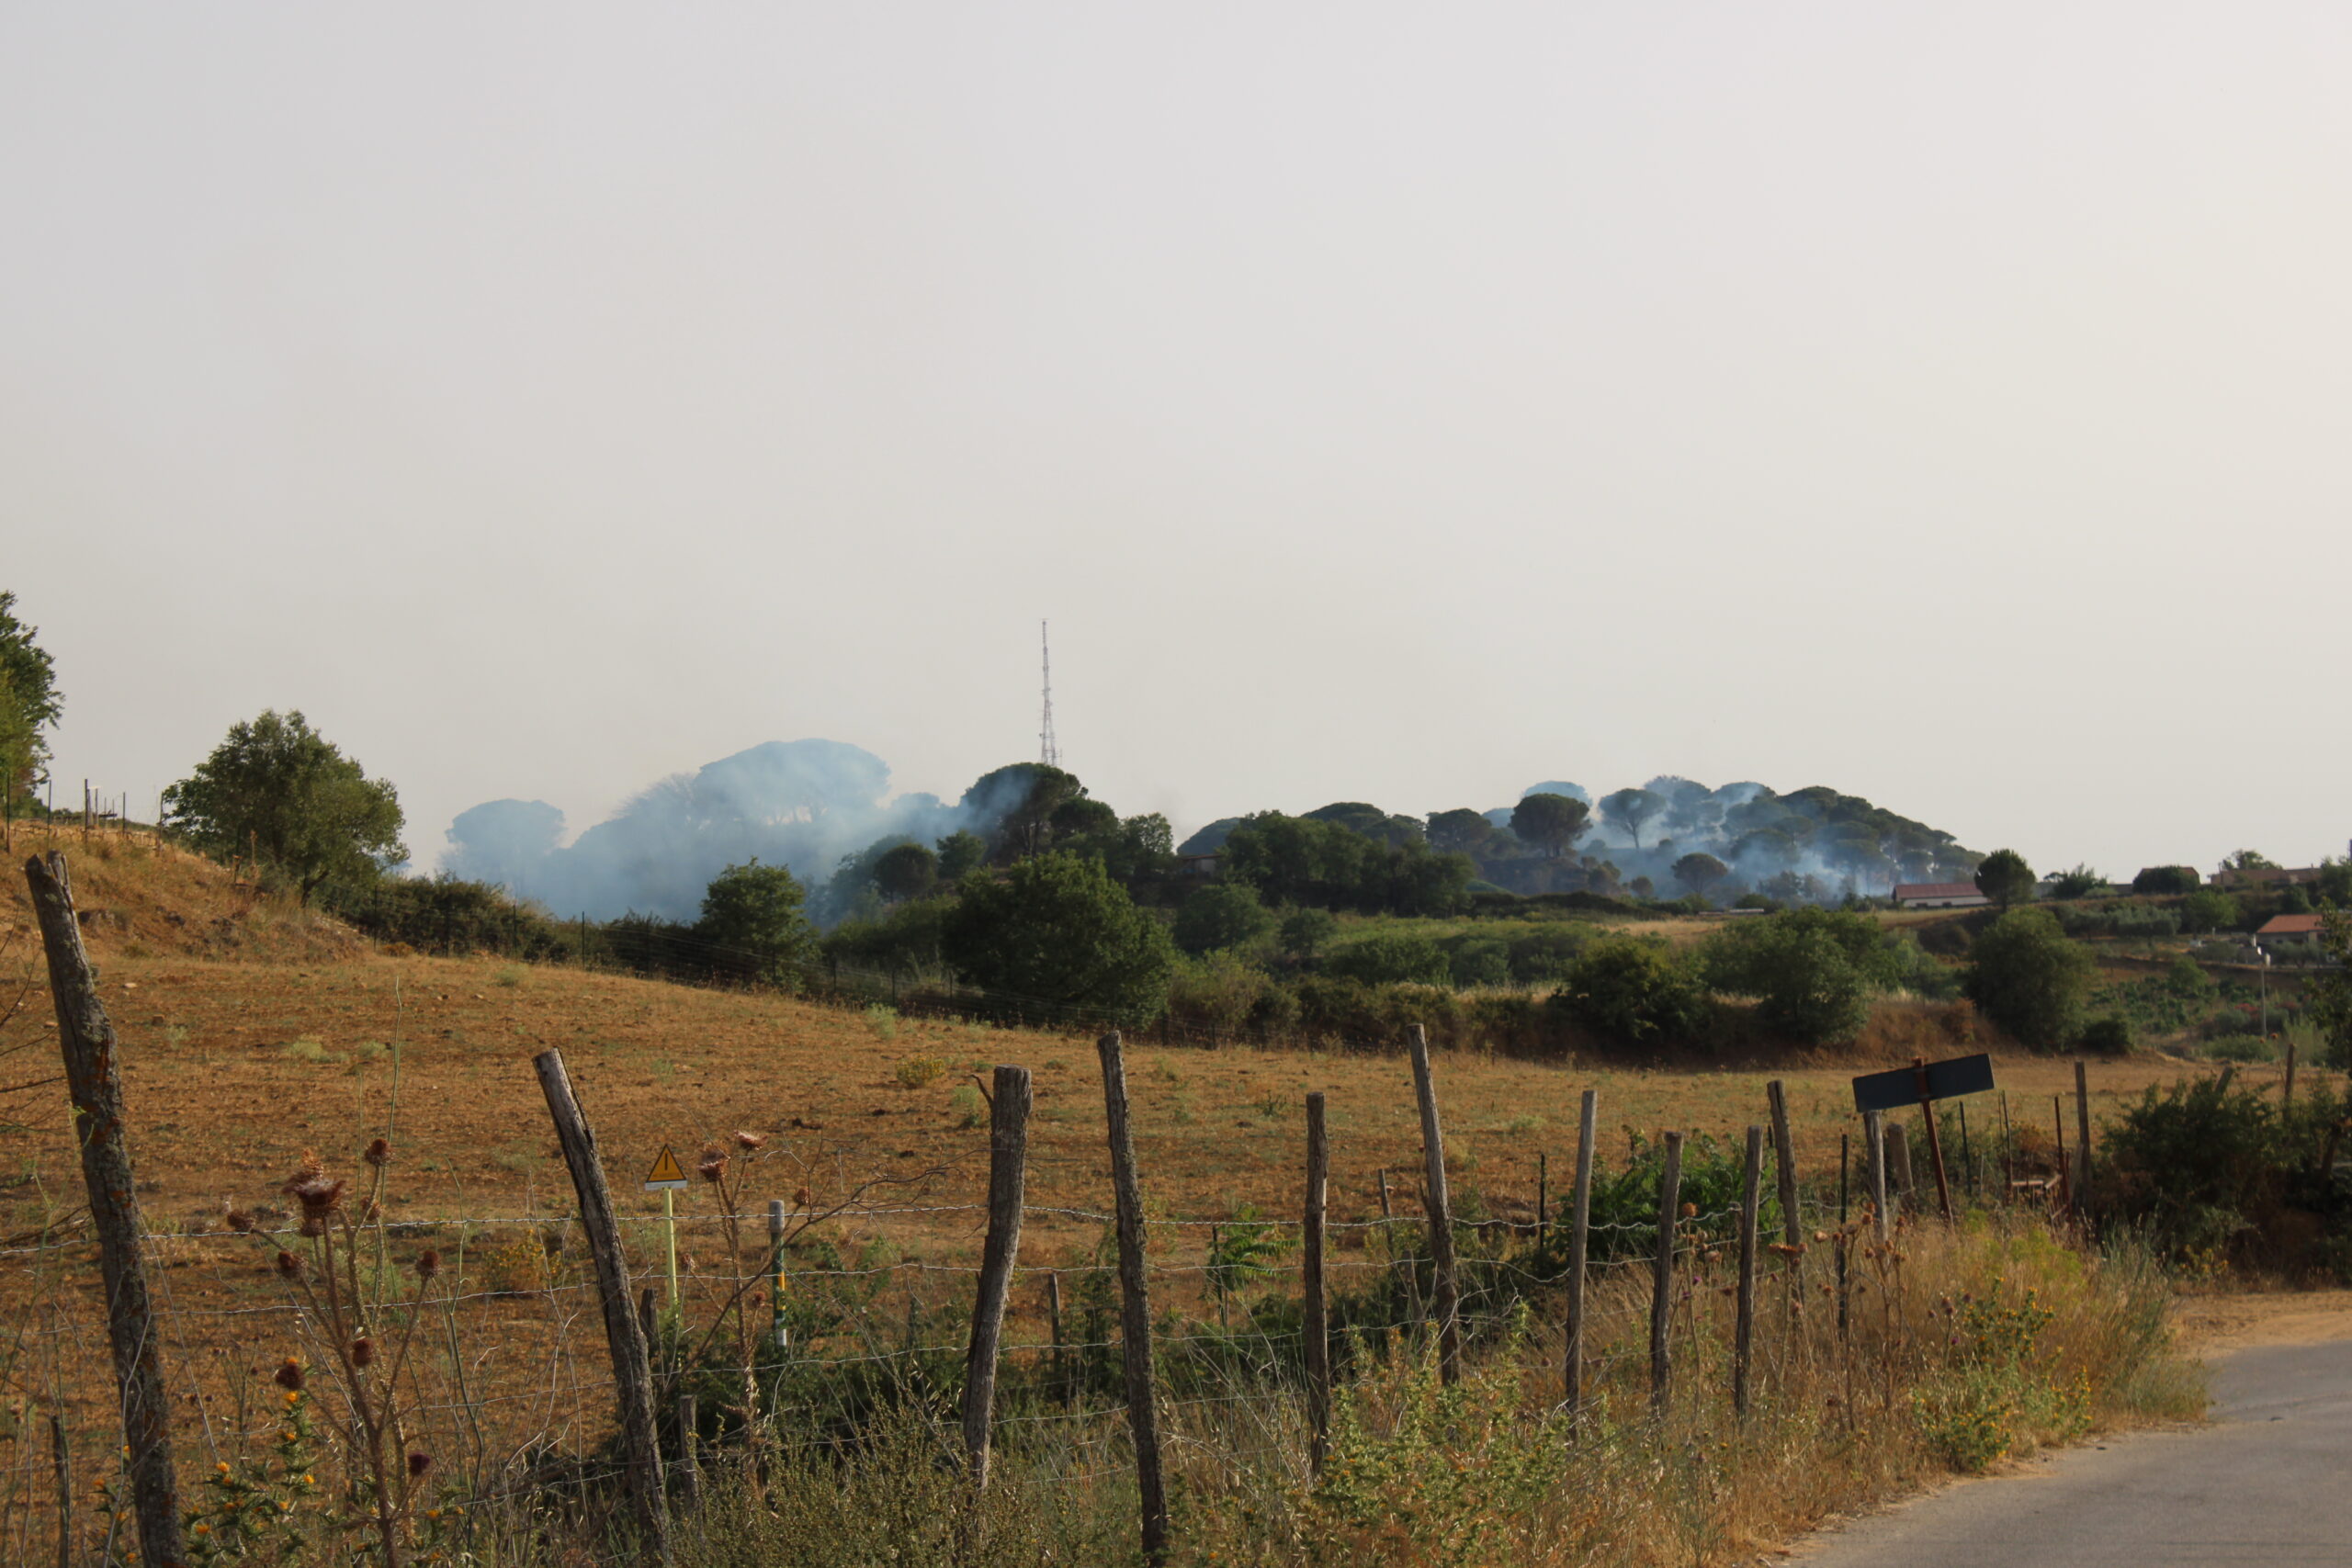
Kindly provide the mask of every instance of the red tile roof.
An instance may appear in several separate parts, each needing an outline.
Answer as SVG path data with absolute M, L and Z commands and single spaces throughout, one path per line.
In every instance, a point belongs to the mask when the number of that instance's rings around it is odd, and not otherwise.
M 2322 916 L 2315 914 L 2284 914 L 2271 918 L 2256 933 L 2257 936 L 2298 936 L 2316 934 L 2322 930 Z

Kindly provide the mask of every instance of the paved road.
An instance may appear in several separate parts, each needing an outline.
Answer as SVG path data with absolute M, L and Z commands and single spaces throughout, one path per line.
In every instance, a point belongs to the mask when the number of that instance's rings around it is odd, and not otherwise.
M 1810 1568 L 1977 1568 L 2008 1563 L 2163 1568 L 2206 1564 L 2345 1565 L 2352 1560 L 2352 1341 L 2245 1349 L 2218 1361 L 2211 1373 L 2215 1424 L 2206 1429 L 2142 1434 L 2052 1456 L 2026 1475 L 1965 1483 L 1819 1539 L 1793 1559 Z

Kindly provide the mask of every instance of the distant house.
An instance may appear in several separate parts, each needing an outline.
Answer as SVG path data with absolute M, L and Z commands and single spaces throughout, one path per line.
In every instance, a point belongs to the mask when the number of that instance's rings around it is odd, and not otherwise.
M 2320 867 L 2294 868 L 2269 867 L 2239 870 L 2224 866 L 2218 870 L 2211 880 L 2211 886 L 2224 889 L 2235 887 L 2268 887 L 2316 884 L 2320 875 Z
M 2257 946 L 2277 941 L 2308 941 L 2323 934 L 2322 916 L 2315 913 L 2301 914 L 2285 914 L 2274 917 L 2265 923 L 2254 935 Z
M 1176 874 L 1181 877 L 1212 879 L 1218 874 L 1221 863 L 1221 854 L 1217 852 L 1178 855 L 1176 862 Z
M 1988 906 L 1991 901 L 1973 883 L 1938 883 L 1934 884 L 1897 884 L 1893 890 L 1893 899 L 1899 908 L 1969 908 Z

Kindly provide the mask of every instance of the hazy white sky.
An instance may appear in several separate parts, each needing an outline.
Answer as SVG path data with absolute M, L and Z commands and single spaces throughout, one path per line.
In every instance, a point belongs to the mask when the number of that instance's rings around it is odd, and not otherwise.
M 899 787 L 953 795 L 986 767 L 1035 754 L 1037 618 L 1053 618 L 1064 760 L 1114 805 L 1179 820 L 1356 797 L 1405 812 L 1506 803 L 1534 780 L 1826 783 L 2041 864 L 2212 861 L 2243 844 L 2301 864 L 2352 835 L 2342 642 L 2352 530 L 2352 8 L 2340 5 L 1348 5 L 117 6 L 0 1 L 0 575 L 57 656 L 69 706 L 56 771 L 150 801 L 241 716 L 291 705 L 401 789 L 421 862 L 457 810 L 495 796 L 546 797 L 582 829 L 647 782 L 772 738 L 853 740 L 889 760 Z

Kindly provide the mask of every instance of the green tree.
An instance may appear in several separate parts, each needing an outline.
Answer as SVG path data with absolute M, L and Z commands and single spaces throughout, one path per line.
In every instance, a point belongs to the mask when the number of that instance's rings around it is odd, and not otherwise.
M 1589 808 L 1583 800 L 1555 794 L 1535 794 L 1522 797 L 1511 813 L 1511 831 L 1523 841 L 1539 846 L 1547 858 L 1556 859 L 1565 854 L 1589 827 Z
M 1408 983 L 1445 986 L 1452 984 L 1452 964 L 1449 955 L 1437 942 L 1424 936 L 1393 931 L 1379 931 L 1329 951 L 1321 961 L 1320 972 L 1370 985 Z
M 2200 886 L 2200 877 L 2193 868 L 2183 865 L 2144 867 L 2135 874 L 2132 886 L 2134 893 L 2144 895 L 2172 895 L 2191 893 Z
M 1314 908 L 1293 908 L 1282 917 L 1277 938 L 1278 945 L 1284 953 L 1302 961 L 1311 961 L 1337 932 L 1339 925 L 1337 918 L 1327 910 Z
M 1274 931 L 1278 917 L 1261 901 L 1254 888 L 1244 883 L 1219 882 L 1195 891 L 1178 910 L 1172 931 L 1178 946 L 1195 956 L 1217 950 L 1234 950 L 1250 947 Z
M 2328 1062 L 2338 1068 L 2352 1067 L 2352 913 L 2331 908 L 2322 915 L 2321 947 L 2334 961 L 2334 967 L 2307 987 L 2308 1004 L 2312 1019 L 2324 1033 Z
M 728 866 L 707 885 L 694 933 L 707 946 L 715 968 L 741 977 L 797 989 L 803 967 L 816 955 L 817 932 L 804 912 L 805 890 L 786 867 L 761 864 L 756 855 L 744 863 Z
M 1974 885 L 1986 897 L 2007 910 L 2016 904 L 2030 898 L 2036 879 L 2032 870 L 2023 857 L 2012 850 L 1999 849 L 1987 855 L 1980 863 L 1973 879 Z
M 932 891 L 938 879 L 941 859 L 933 850 L 916 842 L 904 842 L 885 851 L 874 863 L 874 885 L 886 899 L 896 902 L 922 897 Z
M 2278 863 L 2260 852 L 2249 849 L 2240 849 L 2224 858 L 2222 863 L 2224 868 L 2236 871 L 2272 870 L 2279 869 Z
M 1667 808 L 1668 803 L 1664 797 L 1650 790 L 1630 786 L 1603 797 L 1600 806 L 1602 816 L 1614 825 L 1623 828 L 1632 837 L 1635 849 L 1641 848 L 1641 831 L 1644 826 Z
M 1809 908 L 1740 920 L 1711 935 L 1700 952 L 1701 970 L 1708 985 L 1717 991 L 1757 998 L 1758 1019 L 1778 1034 L 1808 1044 L 1840 1043 L 1855 1038 L 1868 1021 L 1870 991 L 1888 976 L 1895 960 L 1880 928 L 1864 915 Z
M 28 795 L 44 773 L 48 754 L 46 733 L 62 718 L 62 696 L 55 688 L 53 657 L 38 645 L 38 628 L 26 624 L 15 614 L 16 595 L 12 591 L 0 591 L 0 789 L 12 789 L 16 795 Z
M 1141 908 L 1097 860 L 1050 852 L 1022 861 L 1001 878 L 967 884 L 942 930 L 942 953 L 965 979 L 1015 1002 L 1037 1006 L 1058 1014 L 1075 1010 L 1128 1025 L 1150 1022 L 1164 1013 L 1176 953 L 1166 929 Z
M 2084 863 L 2079 863 L 2075 867 L 2055 874 L 2050 895 L 2052 898 L 2065 900 L 2078 899 L 2102 892 L 2108 886 L 2104 875 Z
M 1549 1004 L 1589 1029 L 1626 1043 L 1645 1043 L 1693 1032 L 1705 1019 L 1705 999 L 1691 974 L 1661 945 L 1629 937 L 1606 937 L 1588 943 L 1572 963 Z
M 2004 913 L 1973 940 L 1965 981 L 1965 992 L 1988 1017 L 2023 1044 L 2041 1050 L 2057 1050 L 2076 1042 L 2096 964 L 2086 951 L 2065 936 L 2055 917 L 2046 910 L 2022 908 Z
M 250 854 L 296 886 L 303 902 L 330 880 L 364 886 L 407 854 L 398 839 L 404 820 L 391 784 L 368 778 L 360 764 L 311 728 L 301 713 L 267 710 L 253 721 L 239 723 L 192 774 L 166 790 L 164 806 L 168 821 L 196 848 L 220 857 Z
M 2207 933 L 2234 929 L 2241 924 L 2244 917 L 2238 901 L 2230 894 L 2211 887 L 2200 887 L 2184 899 L 2181 908 L 2183 929 L 2193 933 Z
M 937 840 L 939 879 L 948 883 L 958 883 L 965 875 L 985 863 L 988 852 L 987 840 L 978 834 L 961 829 Z
M 1673 863 L 1672 872 L 1677 881 L 1702 898 L 1710 896 L 1711 890 L 1729 874 L 1729 869 L 1721 860 L 1711 854 L 1695 852 L 1682 856 Z
M 1442 852 L 1463 853 L 1476 856 L 1493 836 L 1495 828 L 1480 812 L 1467 808 L 1455 808 L 1432 814 L 1428 818 L 1426 836 L 1431 847 Z

